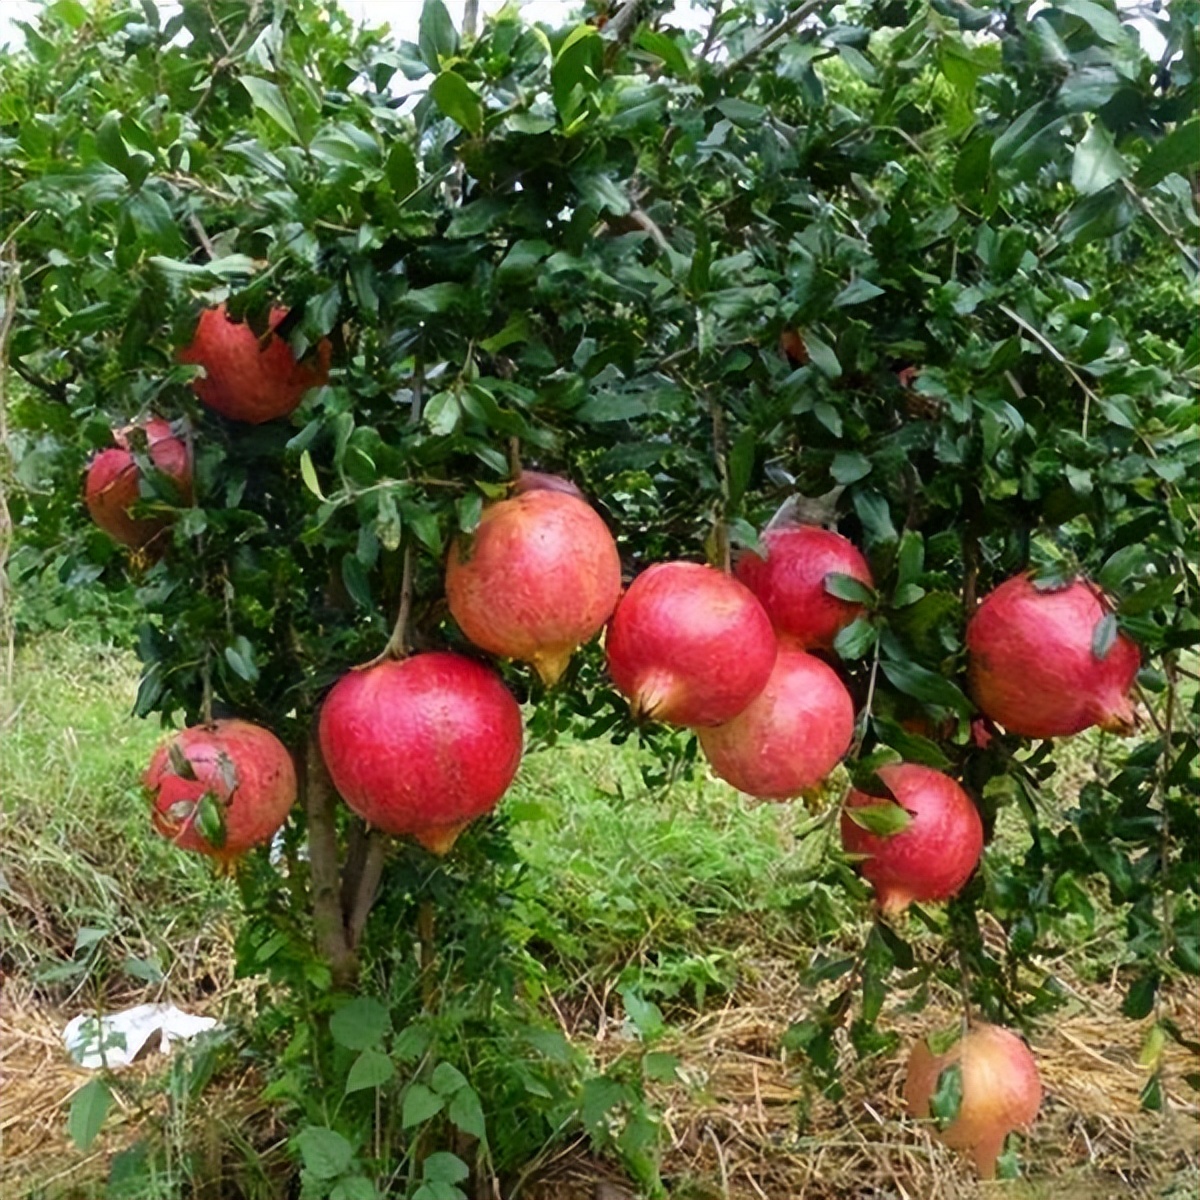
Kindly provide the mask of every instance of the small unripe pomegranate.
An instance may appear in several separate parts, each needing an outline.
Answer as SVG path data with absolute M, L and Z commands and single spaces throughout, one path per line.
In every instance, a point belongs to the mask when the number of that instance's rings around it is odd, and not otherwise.
M 735 579 L 710 566 L 680 561 L 652 565 L 635 579 L 618 604 L 606 636 L 608 668 L 616 687 L 630 700 L 634 715 L 684 726 L 708 726 L 730 721 L 766 687 L 778 650 L 769 619 L 752 593 Z
M 698 730 L 699 743 L 715 773 L 739 790 L 755 797 L 780 800 L 793 797 L 819 784 L 845 755 L 853 737 L 855 717 L 853 700 L 834 670 L 821 660 L 802 651 L 780 648 L 772 673 L 763 691 L 739 714 L 724 724 Z
M 1112 610 L 1098 587 L 1083 578 L 1056 590 L 1039 590 L 1027 575 L 1018 575 L 1001 584 L 984 599 L 968 624 L 966 635 L 969 690 L 984 714 L 1014 734 L 1036 738 L 1069 736 L 1095 725 L 1109 732 L 1128 734 L 1135 728 L 1135 717 L 1129 694 L 1141 661 L 1136 643 L 1120 632 L 1100 656 L 1094 641 L 1097 627 Z
M 298 795 L 293 760 L 284 745 L 267 729 L 235 718 L 183 729 L 157 749 L 142 780 L 152 799 L 152 817 L 155 829 L 184 849 L 200 852 L 228 864 L 254 846 L 267 843 L 283 824 Z
M 615 542 L 600 516 L 576 493 L 539 484 L 486 508 L 472 538 L 457 538 L 450 550 L 445 583 L 450 611 L 469 640 L 490 653 L 531 663 L 548 687 L 558 680 L 575 649 L 596 635 L 611 615 L 621 593 L 621 563 Z
M 140 496 L 141 473 L 131 447 L 133 426 L 114 431 L 115 447 L 100 452 L 92 461 L 87 472 L 85 495 L 88 510 L 95 523 L 118 543 L 138 549 L 145 549 L 168 527 L 169 519 L 164 516 L 134 517 L 130 510 Z M 172 434 L 170 423 L 155 417 L 140 427 L 145 435 L 146 453 L 155 467 L 174 481 L 184 502 L 190 503 L 192 494 L 192 467 L 186 443 Z
M 767 555 L 765 560 L 749 550 L 738 558 L 736 576 L 754 592 L 770 617 L 781 643 L 799 649 L 830 649 L 838 632 L 862 613 L 862 605 L 840 599 L 826 591 L 825 580 L 832 573 L 846 574 L 873 588 L 872 575 L 864 557 L 850 541 L 838 533 L 813 525 L 788 525 L 766 530 L 761 539 Z
M 913 1046 L 903 1090 L 909 1115 L 920 1120 L 931 1117 L 930 1102 L 937 1091 L 939 1078 L 945 1069 L 957 1064 L 961 1071 L 961 1103 L 956 1117 L 935 1135 L 948 1147 L 971 1152 L 982 1179 L 994 1179 L 996 1161 L 1010 1132 L 1028 1127 L 1037 1116 L 1043 1096 L 1036 1061 L 1024 1041 L 1012 1031 L 980 1022 L 943 1054 L 935 1054 L 924 1039 Z
M 859 866 L 864 876 L 873 884 L 880 910 L 891 915 L 901 914 L 911 901 L 943 901 L 955 895 L 973 874 L 984 848 L 982 823 L 977 808 L 959 784 L 937 770 L 918 764 L 898 763 L 881 766 L 876 773 L 911 819 L 906 828 L 890 835 L 873 834 L 852 819 L 850 812 L 856 808 L 888 804 L 888 800 L 854 789 L 845 799 L 840 827 L 846 852 L 867 856 Z
M 522 753 L 522 718 L 517 702 L 494 672 L 467 657 L 447 652 L 429 652 L 347 673 L 331 690 L 320 712 L 319 737 L 322 754 L 334 785 L 349 807 L 369 824 L 393 835 L 410 835 L 435 853 L 446 854 L 466 824 L 494 808 L 515 777 Z
M 308 390 L 327 382 L 331 348 L 327 339 L 322 339 L 314 354 L 298 364 L 288 342 L 273 332 L 289 313 L 285 308 L 272 308 L 269 319 L 270 333 L 263 343 L 249 324 L 229 318 L 224 304 L 203 311 L 192 341 L 178 356 L 180 362 L 203 365 L 206 377 L 192 381 L 193 389 L 204 404 L 230 419 L 257 425 L 292 413 Z

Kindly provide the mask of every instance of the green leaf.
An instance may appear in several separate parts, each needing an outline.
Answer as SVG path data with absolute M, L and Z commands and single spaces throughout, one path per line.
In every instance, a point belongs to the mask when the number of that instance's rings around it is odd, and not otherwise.
M 661 1051 L 652 1051 L 645 1054 L 642 1061 L 643 1073 L 647 1079 L 659 1082 L 670 1083 L 678 1081 L 681 1062 L 677 1055 Z
M 930 1111 L 940 1129 L 944 1130 L 957 1118 L 962 1102 L 962 1072 L 960 1063 L 952 1063 L 944 1068 L 938 1077 L 936 1090 L 930 1101 Z
M 626 215 L 630 211 L 632 206 L 622 187 L 616 183 L 606 174 L 600 171 L 584 170 L 576 170 L 571 173 L 571 179 L 579 193 L 581 201 L 593 208 L 599 213 L 610 212 L 618 216 Z
M 1072 164 L 1071 183 L 1081 195 L 1090 196 L 1129 174 L 1128 165 L 1113 143 L 1111 136 L 1101 121 L 1095 120 L 1076 148 Z
M 239 81 L 249 94 L 255 107 L 269 117 L 292 138 L 295 143 L 300 144 L 302 140 L 286 101 L 278 86 L 270 81 L 253 76 L 241 75 Z
M 396 1072 L 391 1059 L 379 1050 L 369 1048 L 362 1051 L 349 1070 L 345 1086 L 345 1094 L 349 1095 L 354 1092 L 379 1087 L 391 1080 Z
M 310 492 L 321 501 L 325 500 L 310 453 L 306 448 L 300 456 L 300 470 L 303 481 Z
M 884 802 L 875 805 L 847 806 L 842 810 L 847 818 L 868 832 L 877 836 L 886 837 L 903 832 L 912 822 L 912 815 L 899 804 L 892 802 Z
M 1158 972 L 1151 970 L 1140 975 L 1131 985 L 1121 1005 L 1121 1013 L 1130 1020 L 1142 1020 L 1153 1011 L 1160 980 Z
M 466 1163 L 455 1154 L 445 1151 L 437 1151 L 427 1156 L 422 1167 L 423 1180 L 451 1184 L 461 1183 L 469 1177 L 470 1170 Z
M 835 455 L 829 472 L 837 483 L 845 485 L 856 482 L 869 474 L 873 468 L 869 459 L 861 453 L 856 452 L 840 452 Z
M 842 368 L 834 349 L 810 330 L 805 330 L 804 339 L 811 363 L 823 374 L 832 379 L 840 378 L 842 372 Z
M 459 1069 L 447 1062 L 442 1061 L 438 1064 L 433 1073 L 431 1080 L 432 1087 L 442 1095 L 448 1096 L 469 1085 L 468 1080 Z
M 680 79 L 689 78 L 691 71 L 688 56 L 676 41 L 666 34 L 651 29 L 643 24 L 639 29 L 634 41 L 636 46 L 662 60 L 669 73 Z
M 881 665 L 884 675 L 900 691 L 926 703 L 948 708 L 965 717 L 971 717 L 973 706 L 956 684 L 950 680 L 916 663 L 909 661 L 885 660 Z
M 484 1114 L 478 1095 L 471 1087 L 467 1086 L 455 1091 L 448 1112 L 451 1123 L 462 1132 L 477 1138 L 482 1142 L 486 1140 L 486 1130 Z
M 859 304 L 873 299 L 883 294 L 884 289 L 861 277 L 853 280 L 837 294 L 833 301 L 834 307 L 846 307 Z
M 874 647 L 879 633 L 874 625 L 866 616 L 860 616 L 841 629 L 835 637 L 833 647 L 836 654 L 845 661 L 854 661 L 861 658 Z
M 239 678 L 251 683 L 256 682 L 259 677 L 259 671 L 255 661 L 254 650 L 253 646 L 245 636 L 239 635 L 233 644 L 224 648 L 224 657 L 231 668 Z
M 643 1039 L 650 1041 L 660 1036 L 665 1029 L 665 1022 L 661 1011 L 656 1004 L 644 998 L 639 989 L 629 984 L 619 989 L 627 1017 Z
M 587 94 L 597 85 L 601 59 L 601 39 L 596 29 L 588 24 L 581 24 L 564 39 L 551 70 L 551 82 L 554 105 L 564 125 L 572 120 Z
M 430 94 L 435 103 L 444 114 L 472 134 L 479 135 L 483 127 L 483 106 L 481 100 L 463 77 L 452 71 L 446 71 L 437 77 L 430 86 Z
M 431 397 L 424 410 L 424 419 L 431 432 L 436 436 L 442 437 L 451 436 L 458 428 L 462 415 L 461 403 L 453 391 L 442 391 Z
M 80 1151 L 87 1151 L 98 1135 L 114 1098 L 107 1082 L 103 1077 L 94 1077 L 76 1092 L 72 1099 L 67 1122 L 67 1129 L 74 1145 Z
M 1153 145 L 1135 174 L 1135 183 L 1142 188 L 1152 187 L 1171 174 L 1186 175 L 1200 160 L 1200 117 L 1195 117 L 1179 126 L 1165 138 Z
M 348 553 L 343 556 L 341 567 L 342 579 L 348 593 L 358 606 L 365 611 L 373 610 L 375 605 L 368 576 L 363 565 L 354 553 Z
M 1093 655 L 1097 660 L 1102 662 L 1106 659 L 1117 639 L 1118 631 L 1116 615 L 1108 611 L 1096 625 L 1093 632 L 1091 649 Z
M 847 574 L 832 571 L 824 577 L 824 589 L 828 594 L 848 602 L 871 606 L 875 601 L 875 591 L 860 580 Z
M 379 1200 L 379 1194 L 373 1181 L 366 1177 L 357 1175 L 343 1177 L 336 1182 L 329 1194 L 329 1200 Z
M 729 506 L 737 508 L 750 482 L 754 467 L 759 439 L 756 431 L 751 427 L 747 427 L 738 436 L 730 449 L 728 458 L 729 478 Z
M 1160 1074 L 1155 1073 L 1148 1081 L 1143 1088 L 1139 1098 L 1141 1108 L 1146 1111 L 1162 1112 L 1164 1108 L 1165 1098 Z
M 331 1180 L 344 1173 L 350 1166 L 354 1156 L 353 1147 L 343 1135 L 328 1127 L 306 1126 L 296 1136 L 294 1140 L 307 1172 L 317 1180 Z
M 1126 37 L 1120 18 L 1108 8 L 1094 0 L 1056 0 L 1054 7 L 1063 12 L 1069 13 L 1084 21 L 1101 40 L 1115 45 L 1125 41 Z
M 444 1097 L 419 1082 L 414 1082 L 406 1090 L 402 1107 L 402 1127 L 407 1129 L 424 1123 L 441 1111 L 446 1103 Z
M 457 31 L 443 0 L 425 0 L 420 17 L 418 31 L 418 44 L 422 59 L 432 72 L 441 70 L 442 60 L 453 57 L 458 51 L 459 40 Z
M 379 1047 L 391 1026 L 391 1019 L 387 1008 L 379 1000 L 369 997 L 358 997 L 343 1004 L 331 1015 L 329 1026 L 330 1034 L 337 1044 L 351 1050 L 364 1050 Z
M 225 805 L 211 792 L 205 792 L 196 804 L 193 814 L 193 826 L 197 833 L 212 847 L 219 850 L 225 845 L 227 835 Z
M 881 741 L 896 750 L 905 761 L 911 761 L 942 770 L 951 765 L 950 760 L 935 742 L 923 736 L 911 732 L 897 723 L 886 718 L 874 717 L 872 723 Z
M 419 184 L 419 177 L 417 163 L 412 150 L 407 144 L 401 141 L 393 142 L 386 161 L 385 174 L 390 188 L 396 200 L 402 200 L 415 192 Z

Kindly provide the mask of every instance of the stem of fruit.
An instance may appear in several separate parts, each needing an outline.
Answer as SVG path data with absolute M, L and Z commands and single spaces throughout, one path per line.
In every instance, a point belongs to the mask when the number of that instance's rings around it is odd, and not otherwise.
M 211 643 L 206 643 L 201 669 L 202 681 L 202 724 L 210 728 L 213 724 L 212 708 L 213 700 L 211 657 Z
M 522 466 L 520 450 L 520 439 L 514 435 L 509 438 L 508 449 L 508 458 L 510 477 L 514 482 L 519 479 L 522 472 Z

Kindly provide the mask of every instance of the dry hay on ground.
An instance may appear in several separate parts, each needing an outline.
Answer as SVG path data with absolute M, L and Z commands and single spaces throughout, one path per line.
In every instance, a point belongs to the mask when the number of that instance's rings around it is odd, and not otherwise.
M 956 1020 L 952 997 L 918 1014 L 887 1013 L 884 1020 L 902 1036 L 898 1052 L 857 1072 L 846 1056 L 846 1097 L 837 1105 L 805 1096 L 801 1071 L 777 1050 L 783 1032 L 813 1001 L 798 987 L 794 965 L 782 960 L 764 965 L 721 1010 L 703 1013 L 673 1031 L 660 1047 L 680 1057 L 682 1082 L 655 1090 L 664 1128 L 663 1174 L 678 1200 L 959 1200 L 1002 1193 L 976 1184 L 960 1157 L 935 1144 L 925 1129 L 899 1118 L 904 1056 L 915 1037 Z M 1116 990 L 1081 987 L 1078 1011 L 1045 1020 L 1033 1042 L 1046 1090 L 1043 1112 L 1021 1157 L 1029 1182 L 1002 1192 L 1020 1200 L 1106 1200 L 1110 1197 L 1166 1197 L 1193 1200 L 1200 1191 L 1196 1098 L 1181 1076 L 1197 1069 L 1197 1060 L 1172 1042 L 1166 1048 L 1167 1111 L 1162 1115 L 1141 1112 L 1138 1099 L 1147 1073 L 1136 1061 L 1147 1025 L 1121 1019 Z M 68 1062 L 60 1034 L 70 1014 L 40 1008 L 9 983 L 0 1016 L 0 1196 L 17 1200 L 37 1188 L 44 1197 L 91 1195 L 113 1154 L 141 1137 L 148 1119 L 163 1120 L 167 1104 L 161 1088 L 142 1097 L 139 1108 L 121 1100 L 92 1153 L 80 1154 L 67 1141 L 66 1121 L 73 1093 L 91 1077 Z M 189 1129 L 212 1140 L 212 1178 L 202 1194 L 228 1200 L 220 1185 L 230 1130 L 254 1128 L 257 1147 L 282 1167 L 284 1132 L 261 1100 L 261 1080 L 232 1072 L 213 1082 L 192 1114 Z M 574 1145 L 557 1154 L 529 1194 L 530 1200 L 627 1200 L 631 1193 L 613 1168 Z M 570 1035 L 606 1062 L 632 1049 L 621 1024 L 605 1018 Z M 1200 1007 L 1200 987 L 1173 996 L 1172 1015 L 1190 1033 Z M 161 1075 L 162 1060 L 153 1057 L 121 1074 L 132 1086 Z M 808 1128 L 797 1128 L 798 1106 L 810 1101 Z

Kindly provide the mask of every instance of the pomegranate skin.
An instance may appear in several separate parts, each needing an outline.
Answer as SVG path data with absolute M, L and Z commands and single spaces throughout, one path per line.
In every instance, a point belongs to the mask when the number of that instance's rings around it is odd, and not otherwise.
M 763 691 L 739 714 L 726 724 L 698 730 L 699 742 L 715 774 L 741 791 L 759 798 L 779 800 L 789 799 L 819 784 L 845 755 L 853 738 L 855 715 L 853 700 L 833 668 L 805 651 L 780 648 L 772 673 Z
M 917 1043 L 911 1053 L 904 1086 L 904 1096 L 909 1115 L 917 1119 L 930 1118 L 930 1100 L 936 1092 L 938 1079 L 944 1068 L 958 1062 L 962 1073 L 962 1098 L 958 1114 L 950 1124 L 935 1135 L 948 1147 L 971 1152 L 981 1178 L 994 1179 L 997 1159 L 1009 1132 L 1029 1126 L 1039 1113 L 1042 1097 L 1042 1087 L 1035 1059 L 1023 1040 L 1010 1030 L 980 1022 L 944 1054 L 935 1055 L 924 1040 Z
M 90 515 L 96 524 L 118 543 L 137 549 L 146 549 L 170 524 L 167 516 L 134 517 L 129 510 L 140 497 L 140 472 L 130 445 L 131 426 L 113 431 L 117 446 L 100 452 L 89 465 L 85 486 L 85 500 Z M 156 418 L 143 425 L 148 456 L 157 469 L 172 478 L 179 488 L 183 501 L 190 503 L 192 495 L 192 467 L 186 443 L 173 435 L 168 421 Z
M 616 607 L 606 637 L 608 668 L 615 685 L 630 701 L 634 716 L 692 727 L 719 725 L 735 717 L 766 687 L 778 650 L 769 618 L 751 592 L 733 578 L 712 567 L 688 562 L 672 562 L 653 565 L 636 577 Z
M 282 743 L 268 729 L 235 718 L 182 730 L 157 749 L 142 779 L 152 798 L 152 820 L 156 831 L 182 848 L 205 854 L 227 864 L 254 846 L 267 843 L 281 827 L 297 797 L 297 782 L 292 758 Z M 194 825 L 197 804 L 209 792 L 224 806 L 225 844 L 214 847 Z M 169 748 L 172 743 L 191 766 L 195 779 L 185 779 L 175 771 Z
M 955 895 L 973 874 L 984 848 L 982 823 L 977 808 L 959 784 L 939 771 L 919 764 L 899 763 L 882 766 L 876 773 L 912 818 L 907 828 L 891 836 L 874 835 L 856 823 L 843 811 L 841 822 L 842 846 L 850 853 L 868 856 L 859 864 L 863 875 L 873 884 L 880 910 L 897 916 L 913 901 L 943 901 Z M 883 804 L 887 800 L 853 789 L 844 801 L 844 809 Z
M 832 573 L 846 574 L 873 588 L 873 579 L 865 558 L 849 540 L 837 533 L 814 525 L 794 525 L 765 530 L 761 540 L 767 553 L 766 560 L 749 550 L 740 556 L 736 568 L 737 577 L 753 591 L 769 615 L 781 643 L 797 649 L 831 649 L 837 633 L 863 612 L 862 606 L 831 595 L 825 588 L 826 577 Z
M 445 853 L 468 822 L 492 810 L 514 779 L 521 757 L 523 728 L 518 703 L 493 671 L 463 656 L 446 652 L 429 652 L 347 673 L 331 690 L 321 710 L 318 727 L 321 750 L 334 785 L 349 807 L 369 824 L 393 835 L 411 835 L 436 853 Z
M 611 616 L 621 593 L 621 564 L 615 541 L 600 516 L 581 498 L 560 490 L 539 486 L 487 507 L 472 539 L 457 538 L 450 550 L 445 585 L 450 611 L 469 640 L 490 653 L 531 663 L 548 687 L 558 680 L 575 649 L 595 636 Z
M 224 304 L 202 312 L 192 342 L 177 355 L 180 362 L 204 366 L 206 376 L 191 383 L 203 404 L 230 419 L 257 425 L 292 413 L 308 390 L 327 382 L 331 348 L 327 339 L 322 339 L 317 348 L 314 361 L 297 362 L 287 341 L 272 333 L 264 349 L 250 324 L 229 318 Z M 268 323 L 273 331 L 288 314 L 287 308 L 272 308 Z
M 1010 732 L 1033 739 L 1072 735 L 1095 725 L 1109 732 L 1128 735 L 1137 723 L 1129 695 L 1141 661 L 1136 643 L 1120 632 L 1102 661 L 1092 652 L 1094 630 L 1111 608 L 1096 585 L 1081 579 L 1055 591 L 1038 591 L 1028 575 L 1018 575 L 1001 584 L 984 599 L 969 622 L 966 634 L 969 691 L 983 713 Z

